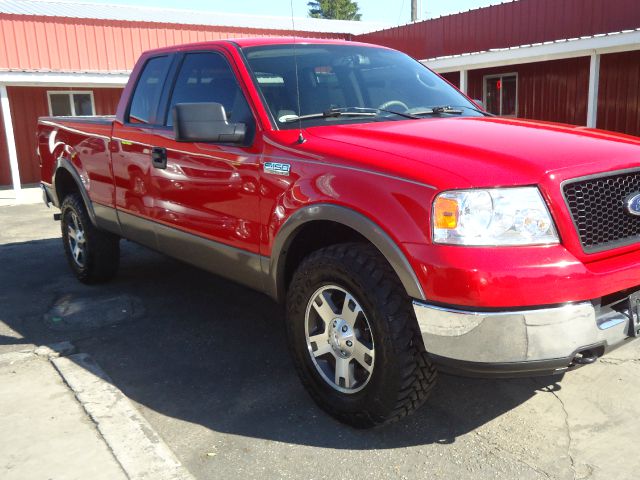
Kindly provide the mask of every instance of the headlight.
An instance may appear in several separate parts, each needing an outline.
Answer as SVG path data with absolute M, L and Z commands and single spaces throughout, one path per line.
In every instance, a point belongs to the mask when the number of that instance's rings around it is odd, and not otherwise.
M 443 192 L 435 198 L 432 215 L 433 241 L 439 243 L 480 246 L 487 245 L 525 245 L 558 243 L 559 239 L 548 209 L 537 187 L 520 187 L 514 188 L 461 190 Z

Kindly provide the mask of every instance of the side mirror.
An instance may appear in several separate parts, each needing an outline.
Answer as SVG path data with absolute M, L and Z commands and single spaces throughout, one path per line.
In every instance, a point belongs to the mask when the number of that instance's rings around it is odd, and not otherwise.
M 213 103 L 183 103 L 175 105 L 172 112 L 175 140 L 181 142 L 215 142 L 240 143 L 244 141 L 246 133 L 246 125 L 241 123 L 228 123 L 223 105 L 211 102 Z
M 481 109 L 486 111 L 486 108 L 483 101 L 480 99 L 473 99 L 473 102 L 480 107 L 481 107 Z

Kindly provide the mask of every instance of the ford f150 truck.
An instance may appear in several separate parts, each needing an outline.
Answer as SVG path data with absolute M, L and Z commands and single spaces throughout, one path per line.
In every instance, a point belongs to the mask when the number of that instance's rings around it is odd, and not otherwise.
M 60 208 L 63 244 L 69 265 L 81 282 L 94 283 L 112 279 L 118 268 L 120 238 L 128 239 L 261 291 L 285 305 L 288 340 L 297 371 L 309 394 L 326 412 L 354 426 L 369 427 L 406 416 L 424 402 L 440 370 L 477 375 L 536 375 L 562 373 L 589 362 L 640 335 L 640 138 L 573 126 L 494 117 L 423 65 L 398 51 L 362 43 L 274 38 L 230 40 L 187 45 L 145 52 L 135 66 L 114 117 L 50 117 L 40 119 L 37 143 L 45 202 Z

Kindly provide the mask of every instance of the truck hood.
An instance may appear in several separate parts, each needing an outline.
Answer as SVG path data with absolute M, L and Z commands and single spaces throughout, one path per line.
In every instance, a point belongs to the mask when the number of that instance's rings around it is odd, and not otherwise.
M 410 120 L 350 125 L 311 127 L 305 131 L 310 135 L 305 150 L 354 162 L 360 165 L 429 184 L 437 188 L 499 186 L 535 184 L 557 172 L 557 179 L 577 177 L 588 174 L 640 166 L 640 138 L 587 128 L 545 122 L 487 117 L 454 118 Z

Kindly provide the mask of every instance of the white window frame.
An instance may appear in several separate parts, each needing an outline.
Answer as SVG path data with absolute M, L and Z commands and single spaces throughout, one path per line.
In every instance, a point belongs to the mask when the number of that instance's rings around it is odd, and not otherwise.
M 51 95 L 62 95 L 66 94 L 69 99 L 71 110 L 71 116 L 81 116 L 76 114 L 75 109 L 75 104 L 72 97 L 75 94 L 86 94 L 90 95 L 92 112 L 91 115 L 96 115 L 94 95 L 92 90 L 55 90 L 53 91 L 47 91 L 48 106 L 49 110 L 49 115 L 53 116 L 51 100 Z
M 501 91 L 499 100 L 500 104 L 500 111 L 499 116 L 511 117 L 513 118 L 518 117 L 519 110 L 519 106 L 518 97 L 519 89 L 518 72 L 510 72 L 508 73 L 492 74 L 483 76 L 483 102 L 486 109 L 487 105 L 487 86 L 488 80 L 498 78 L 502 81 L 502 77 L 509 77 L 513 76 L 516 80 L 515 105 L 515 115 L 502 115 L 502 96 Z

